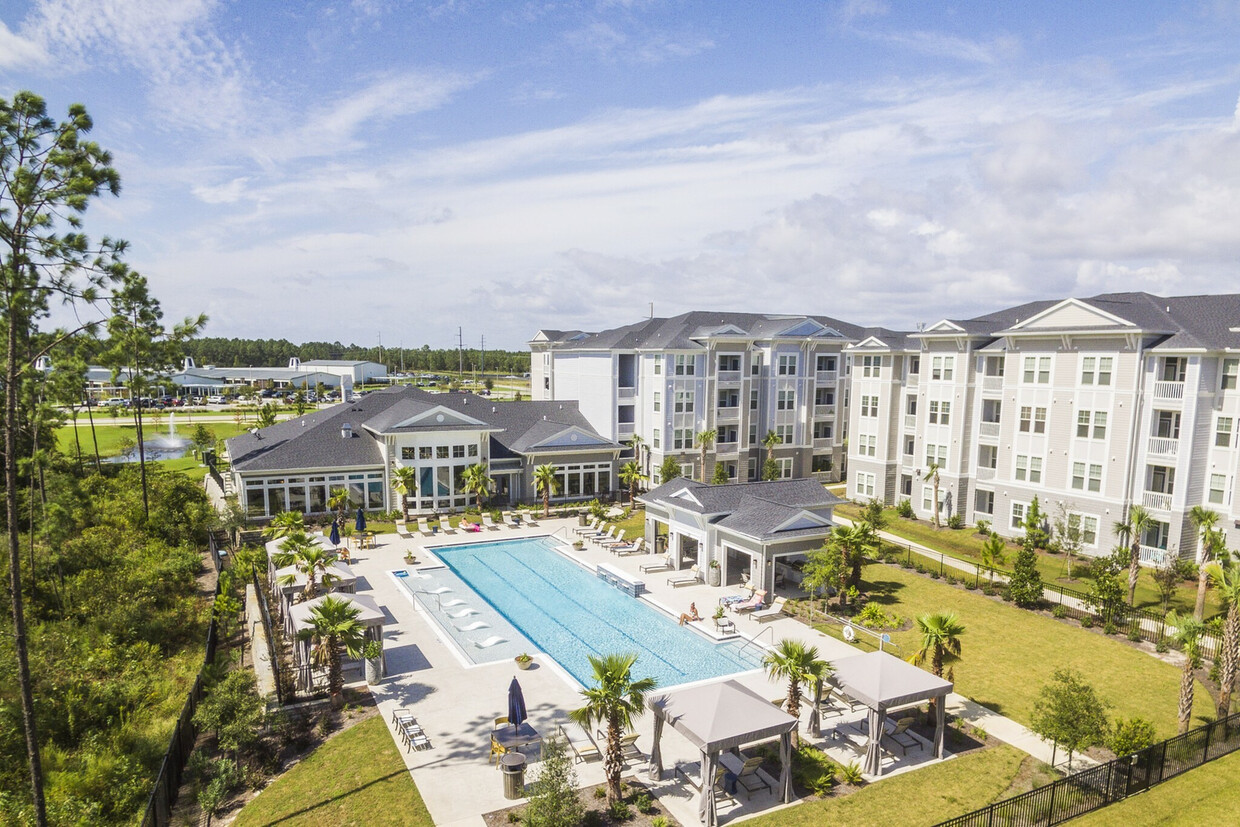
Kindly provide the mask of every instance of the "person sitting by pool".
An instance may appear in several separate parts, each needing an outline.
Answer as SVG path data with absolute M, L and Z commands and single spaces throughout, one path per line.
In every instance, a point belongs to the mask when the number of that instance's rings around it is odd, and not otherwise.
M 690 610 L 688 613 L 682 613 L 679 618 L 679 625 L 683 625 L 687 622 L 693 622 L 703 620 L 699 614 L 695 603 L 691 603 Z
M 482 523 L 473 523 L 465 522 L 464 527 L 467 532 L 481 532 L 483 528 Z

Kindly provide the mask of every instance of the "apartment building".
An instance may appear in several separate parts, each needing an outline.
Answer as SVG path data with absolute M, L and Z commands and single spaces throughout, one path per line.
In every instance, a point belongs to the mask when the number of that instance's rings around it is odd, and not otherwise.
M 1240 414 L 1240 295 L 1160 297 L 1144 293 L 1115 293 L 1080 299 L 1033 302 L 969 320 L 944 319 L 914 332 L 873 334 L 847 345 L 844 353 L 852 362 L 847 494 L 854 499 L 908 500 L 921 518 L 959 514 L 969 523 L 987 519 L 1001 535 L 1016 536 L 1034 496 L 1052 519 L 1061 513 L 1079 531 L 1087 553 L 1103 554 L 1115 547 L 1114 525 L 1134 502 L 1144 505 L 1154 515 L 1156 525 L 1141 538 L 1144 560 L 1196 556 L 1198 536 L 1187 515 L 1198 504 L 1217 512 L 1231 548 L 1240 543 L 1240 512 L 1233 491 L 1238 469 L 1236 422 Z M 939 483 L 936 503 L 930 469 L 938 469 Z
M 654 485 L 665 456 L 676 457 L 685 476 L 701 478 L 700 453 L 693 444 L 697 433 L 714 428 L 717 442 L 707 458 L 706 480 L 713 478 L 716 464 L 722 464 L 730 481 L 758 480 L 765 458 L 764 437 L 772 430 L 781 439 L 773 454 L 783 478 L 812 477 L 831 482 L 841 478 L 846 433 L 847 377 L 842 355 L 844 348 L 861 340 L 866 330 L 825 316 L 692 312 L 670 318 L 654 318 L 602 332 L 540 330 L 530 342 L 532 398 L 575 400 L 595 431 L 621 444 L 641 437 L 640 460 Z

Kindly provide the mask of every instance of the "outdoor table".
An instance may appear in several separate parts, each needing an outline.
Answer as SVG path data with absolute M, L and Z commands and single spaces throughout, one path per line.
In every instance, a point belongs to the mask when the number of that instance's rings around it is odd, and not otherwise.
M 527 722 L 523 722 L 515 728 L 509 724 L 502 725 L 492 730 L 492 737 L 497 744 L 507 750 L 520 751 L 520 748 L 532 744 L 537 744 L 541 746 L 542 736 Z
M 358 548 L 373 548 L 375 545 L 375 533 L 370 531 L 357 532 L 358 544 Z

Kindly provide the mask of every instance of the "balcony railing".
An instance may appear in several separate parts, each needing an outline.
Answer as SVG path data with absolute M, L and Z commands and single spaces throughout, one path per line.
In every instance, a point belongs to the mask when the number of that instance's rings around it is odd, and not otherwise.
M 637 394 L 637 389 L 634 387 L 618 387 L 618 398 L 622 400 L 635 398 Z
M 978 427 L 979 436 L 997 438 L 1000 432 L 1000 422 L 980 421 Z
M 815 378 L 817 383 L 829 383 L 837 381 L 838 377 L 838 371 L 816 371 Z
M 617 428 L 618 436 L 622 438 L 632 436 L 635 431 L 635 427 L 634 423 L 618 423 Z
M 718 370 L 716 373 L 716 380 L 720 383 L 740 383 L 742 374 L 740 370 Z
M 1143 495 L 1143 503 L 1145 507 L 1167 511 L 1171 510 L 1172 497 L 1172 493 L 1166 493 L 1150 491 L 1145 491 Z
M 919 385 L 920 374 L 911 373 L 905 375 L 905 383 L 906 387 L 914 387 Z
M 1154 398 L 1158 400 L 1182 400 L 1184 396 L 1184 382 L 1155 381 L 1154 386 Z
M 721 407 L 717 408 L 715 417 L 717 422 L 734 422 L 738 420 L 740 415 L 740 410 L 739 406 L 732 406 L 728 407 Z
M 715 454 L 722 456 L 730 456 L 739 453 L 739 443 L 734 440 L 727 442 L 717 442 L 715 448 Z
M 983 391 L 992 392 L 1002 391 L 1004 378 L 1000 376 L 984 376 L 982 382 L 982 387 Z
M 835 405 L 814 405 L 814 418 L 820 418 L 833 417 L 835 414 Z
M 996 469 L 989 467 L 978 467 L 976 470 L 976 478 L 978 481 L 993 480 L 996 474 Z
M 1161 565 L 1165 559 L 1168 552 L 1164 549 L 1143 544 L 1139 546 L 1139 557 L 1141 562 L 1153 565 Z
M 915 430 L 917 425 L 917 416 L 914 414 L 904 414 L 904 430 Z
M 828 449 L 832 447 L 833 441 L 831 438 L 815 438 L 813 441 L 813 447 L 815 450 L 824 449 Z
M 1176 456 L 1179 450 L 1179 440 L 1175 438 L 1152 437 L 1149 441 L 1148 451 L 1149 455 Z

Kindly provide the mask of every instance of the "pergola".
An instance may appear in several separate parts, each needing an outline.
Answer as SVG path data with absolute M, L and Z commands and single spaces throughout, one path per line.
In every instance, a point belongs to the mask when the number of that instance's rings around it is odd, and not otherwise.
M 329 597 L 346 601 L 359 610 L 357 619 L 365 628 L 365 641 L 375 640 L 382 643 L 383 638 L 382 627 L 385 622 L 385 614 L 373 598 L 365 595 L 336 593 L 321 595 L 311 600 L 293 605 L 289 611 L 289 616 L 291 623 L 295 662 L 300 667 L 298 676 L 302 689 L 310 691 L 313 682 L 310 657 L 311 647 L 310 641 L 297 639 L 298 632 L 313 627 L 311 616 L 313 609 Z
M 285 619 L 286 634 L 291 634 L 289 611 L 306 587 L 308 575 L 300 571 L 294 565 L 274 570 L 271 580 L 275 592 L 279 600 L 281 616 Z M 353 594 L 356 590 L 357 576 L 348 565 L 340 562 L 333 562 L 318 578 L 319 592 L 337 592 Z M 285 577 L 290 579 L 286 582 L 281 582 Z
M 744 744 L 779 736 L 781 768 L 779 790 L 781 800 L 788 804 L 792 798 L 791 771 L 791 734 L 797 725 L 797 719 L 772 705 L 770 701 L 730 680 L 671 691 L 651 698 L 647 704 L 654 714 L 653 744 L 650 757 L 651 778 L 660 778 L 663 772 L 660 739 L 665 720 L 701 751 L 701 794 L 699 813 L 702 823 L 710 827 L 717 824 L 714 789 L 719 754 L 725 750 L 737 751 Z
M 870 775 L 881 776 L 880 748 L 887 711 L 894 708 L 929 700 L 935 700 L 936 727 L 934 741 L 934 754 L 937 759 L 943 757 L 946 696 L 952 691 L 953 684 L 882 650 L 843 658 L 834 662 L 834 680 L 848 696 L 868 706 L 868 741 L 864 771 Z

